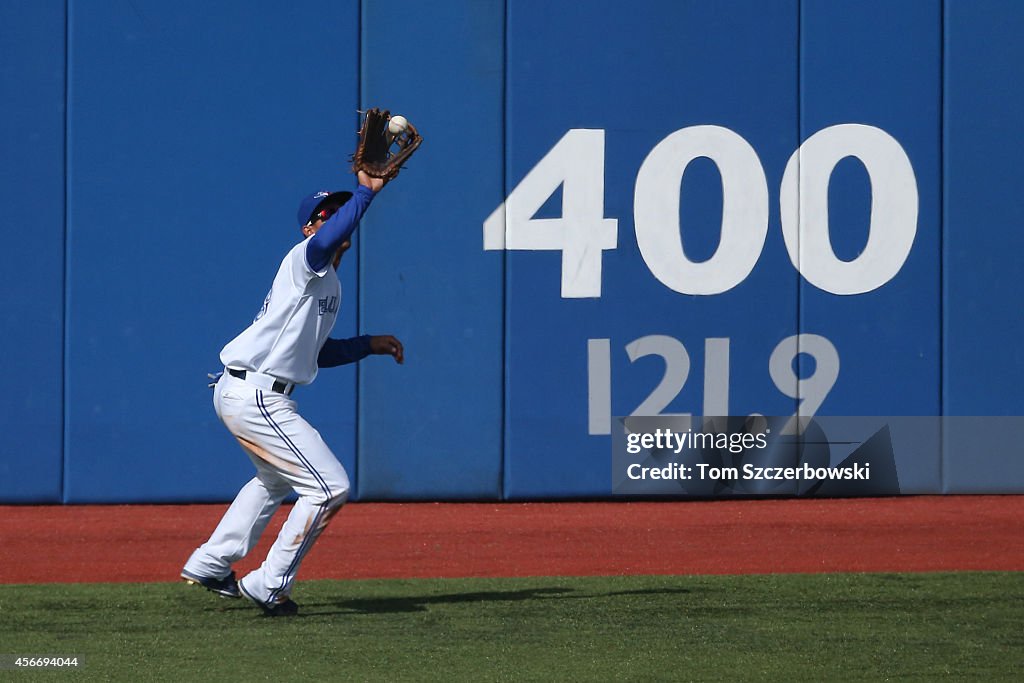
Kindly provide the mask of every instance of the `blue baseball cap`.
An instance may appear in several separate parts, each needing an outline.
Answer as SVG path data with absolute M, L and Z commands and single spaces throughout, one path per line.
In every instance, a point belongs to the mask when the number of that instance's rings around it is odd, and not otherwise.
M 352 192 L 344 191 L 330 192 L 322 190 L 310 195 L 303 199 L 298 210 L 297 219 L 300 229 L 305 226 L 316 212 L 327 208 L 336 209 L 346 203 L 352 196 Z

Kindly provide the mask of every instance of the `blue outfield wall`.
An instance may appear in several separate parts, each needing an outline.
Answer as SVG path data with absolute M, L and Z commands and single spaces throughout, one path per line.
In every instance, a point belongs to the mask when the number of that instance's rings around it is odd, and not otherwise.
M 1014 306 L 1024 283 L 1019 121 L 1024 113 L 1024 88 L 1017 77 L 1024 6 L 1011 0 L 923 0 L 911 3 L 778 0 L 676 1 L 553 3 L 538 0 L 310 1 L 254 8 L 249 3 L 20 1 L 0 5 L 0 112 L 4 261 L 5 438 L 0 444 L 0 502 L 173 502 L 229 500 L 252 473 L 251 465 L 214 415 L 205 374 L 218 369 L 218 349 L 252 320 L 284 252 L 299 238 L 293 208 L 309 191 L 352 187 L 348 164 L 361 107 L 385 106 L 417 123 L 427 140 L 409 166 L 375 201 L 342 265 L 343 301 L 335 336 L 391 332 L 407 345 L 404 367 L 382 357 L 326 372 L 295 397 L 346 467 L 362 500 L 591 498 L 611 494 L 610 453 L 615 415 L 1024 415 L 1024 318 Z M 996 448 L 976 449 L 959 430 L 897 462 L 902 492 L 1023 492 L 1024 460 L 1011 435 Z
M 63 393 L 65 150 L 65 3 L 52 1 L 0 3 L 0 203 L 3 219 L 3 248 L 0 252 L 0 269 L 3 273 L 2 344 L 6 388 L 0 397 L 3 437 L 0 441 L 0 500 L 7 502 L 60 502 L 63 473 Z
M 730 411 L 792 414 L 795 401 L 773 389 L 767 363 L 774 343 L 796 333 L 796 274 L 787 261 L 776 219 L 767 219 L 782 167 L 797 143 L 797 2 L 642 3 L 626 14 L 617 2 L 587 3 L 588 21 L 580 21 L 578 6 L 537 2 L 511 2 L 508 21 L 508 62 L 506 222 L 506 356 L 505 495 L 509 498 L 601 496 L 610 494 L 610 416 L 634 413 L 663 385 L 663 399 L 642 412 L 718 414 Z M 685 258 L 704 263 L 706 271 L 729 269 L 711 258 L 718 249 L 723 196 L 741 201 L 760 190 L 764 222 L 758 229 L 765 249 L 747 277 L 731 290 L 711 297 L 676 291 L 651 274 L 650 261 L 660 258 L 670 272 Z M 677 130 L 711 124 L 719 128 L 691 141 L 704 154 L 732 155 L 732 146 L 745 148 L 755 176 L 764 167 L 759 187 L 731 181 L 725 193 L 717 166 L 705 157 L 687 166 L 670 146 L 652 180 L 639 179 L 653 150 Z M 664 177 L 668 182 L 653 191 L 679 204 L 649 209 L 638 207 L 633 196 Z M 673 258 L 658 249 L 642 252 L 640 233 L 649 241 L 681 233 L 683 250 Z M 590 242 L 578 250 L 556 248 L 572 241 Z M 560 233 L 562 242 L 544 243 L 550 233 Z M 758 235 L 740 234 L 736 240 L 757 241 Z M 498 260 L 503 252 L 492 250 L 485 257 Z
M 502 434 L 503 263 L 480 252 L 479 217 L 502 201 L 504 12 L 503 0 L 465 0 L 443 3 L 387 3 L 363 1 L 360 103 L 363 107 L 384 106 L 405 115 L 425 133 L 423 146 L 392 186 L 386 188 L 360 225 L 360 327 L 367 333 L 398 335 L 405 345 L 406 359 L 402 368 L 383 358 L 368 358 L 359 366 L 358 494 L 375 499 L 439 498 L 452 499 L 493 499 L 501 496 Z
M 945 3 L 943 177 L 944 216 L 942 265 L 943 355 L 942 410 L 944 414 L 1007 416 L 1024 414 L 1024 316 L 1018 303 L 1024 287 L 1024 198 L 1020 192 L 1024 141 L 1018 129 L 1024 118 L 1024 89 L 1018 76 L 1024 57 L 1024 7 L 1013 0 L 949 0 Z M 1022 490 L 1024 458 L 1017 433 L 1006 434 L 1003 447 L 979 450 L 968 439 L 954 433 L 947 436 L 943 456 L 943 493 L 986 493 Z
M 849 123 L 880 129 L 886 137 L 858 135 L 834 144 L 859 150 L 860 156 L 840 158 L 823 184 L 810 144 L 804 146 L 801 213 L 801 272 L 807 273 L 800 287 L 800 333 L 822 336 L 833 347 L 839 372 L 816 415 L 941 415 L 941 134 L 942 10 L 940 0 L 894 3 L 883 0 L 867 0 L 854 4 L 806 2 L 801 4 L 801 140 L 812 141 Z M 935 452 L 898 463 L 902 493 L 939 491 L 942 456 Z M 916 202 L 892 170 L 899 165 L 888 152 L 903 155 L 913 174 Z M 850 269 L 865 291 L 857 294 L 838 294 L 841 268 Z M 899 269 L 887 279 L 884 258 L 909 242 L 905 257 L 894 256 L 890 267 Z M 813 235 L 826 235 L 834 256 L 812 246 Z M 916 210 L 916 232 L 910 219 L 889 223 L 889 217 Z M 827 213 L 822 211 L 814 197 L 827 201 Z M 893 238 L 907 232 L 905 243 Z M 861 271 L 852 270 L 871 259 Z
M 64 499 L 69 502 L 212 501 L 230 498 L 252 475 L 252 466 L 214 415 L 205 373 L 219 369 L 218 350 L 251 321 L 263 301 L 283 254 L 301 237 L 294 215 L 300 198 L 314 191 L 351 186 L 335 140 L 356 124 L 358 76 L 358 5 L 329 1 L 283 5 L 255 12 L 246 4 L 193 2 L 69 4 L 68 316 L 65 418 L 67 429 Z M 355 372 L 349 368 L 298 397 L 350 470 L 355 460 Z M 354 334 L 355 268 L 347 268 L 342 283 L 345 310 L 338 327 Z M 316 41 L 310 36 L 310 15 L 330 27 L 330 41 Z

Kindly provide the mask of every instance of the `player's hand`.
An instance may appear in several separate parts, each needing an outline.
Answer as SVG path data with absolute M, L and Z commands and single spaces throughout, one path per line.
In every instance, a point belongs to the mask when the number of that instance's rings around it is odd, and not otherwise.
M 396 337 L 389 335 L 370 336 L 370 349 L 372 354 L 381 355 L 391 355 L 399 365 L 404 363 L 404 351 L 402 343 Z
M 380 191 L 387 182 L 385 179 L 373 177 L 362 171 L 358 171 L 357 176 L 359 184 L 370 189 L 375 193 Z

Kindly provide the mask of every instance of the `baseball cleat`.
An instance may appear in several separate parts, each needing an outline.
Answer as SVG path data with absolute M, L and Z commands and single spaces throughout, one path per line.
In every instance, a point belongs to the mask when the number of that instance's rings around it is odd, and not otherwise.
M 290 599 L 286 599 L 284 602 L 276 603 L 267 603 L 259 600 L 246 591 L 241 581 L 238 581 L 237 586 L 242 596 L 243 596 L 258 606 L 262 609 L 264 616 L 272 617 L 287 616 L 296 616 L 298 613 L 298 605 Z
M 230 598 L 240 598 L 241 594 L 238 589 L 238 585 L 234 571 L 228 574 L 225 578 L 219 579 L 211 577 L 201 577 L 186 570 L 182 570 L 181 577 L 184 581 L 190 585 L 199 585 L 223 597 Z

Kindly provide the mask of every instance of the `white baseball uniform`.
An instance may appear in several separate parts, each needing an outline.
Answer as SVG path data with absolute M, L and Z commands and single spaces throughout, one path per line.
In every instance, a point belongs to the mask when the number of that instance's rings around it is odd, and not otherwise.
M 184 570 L 196 576 L 221 578 L 231 573 L 231 566 L 253 548 L 283 499 L 294 489 L 299 497 L 262 566 L 241 579 L 248 594 L 270 605 L 286 601 L 303 558 L 334 515 L 347 500 L 350 485 L 347 473 L 317 431 L 300 416 L 290 395 L 293 386 L 311 383 L 317 374 L 317 357 L 335 322 L 340 305 L 341 287 L 332 264 L 315 271 L 307 261 L 307 245 L 311 236 L 291 249 L 282 261 L 269 294 L 252 324 L 223 348 L 220 357 L 226 369 L 215 387 L 214 406 L 217 414 L 254 463 L 258 474 L 242 488 L 208 541 L 191 554 Z M 359 191 L 349 212 L 357 223 L 373 194 Z

